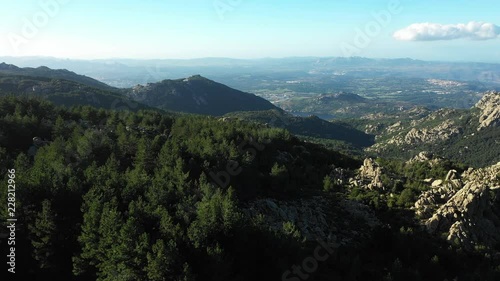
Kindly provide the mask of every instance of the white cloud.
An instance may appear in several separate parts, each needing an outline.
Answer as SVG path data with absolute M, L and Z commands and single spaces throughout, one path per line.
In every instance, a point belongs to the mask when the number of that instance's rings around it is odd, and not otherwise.
M 434 23 L 416 23 L 397 31 L 392 35 L 395 39 L 403 41 L 424 41 L 447 40 L 459 39 L 462 38 L 474 40 L 486 40 L 498 38 L 500 37 L 500 27 L 491 23 L 478 22 L 472 21 L 465 24 L 446 24 L 446 25 Z

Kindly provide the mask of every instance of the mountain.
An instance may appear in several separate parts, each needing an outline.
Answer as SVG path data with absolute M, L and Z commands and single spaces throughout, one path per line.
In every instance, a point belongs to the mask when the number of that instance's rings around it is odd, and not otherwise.
M 114 90 L 108 90 L 91 86 L 74 81 L 55 78 L 41 77 L 35 77 L 23 75 L 13 75 L 0 72 L 0 96 L 12 95 L 17 96 L 31 96 L 43 98 L 53 102 L 58 105 L 63 105 L 69 107 L 79 105 L 89 105 L 100 108 L 121 110 L 122 109 L 135 111 L 140 109 L 151 108 L 147 106 L 134 101 L 122 95 Z
M 144 104 L 166 110 L 219 116 L 230 112 L 239 111 L 251 111 L 277 109 L 276 107 L 264 99 L 251 94 L 236 90 L 198 75 L 183 79 L 171 80 L 166 80 L 156 83 L 150 83 L 144 86 L 139 84 L 131 89 L 123 90 L 126 96 Z
M 7 75 L 27 76 L 34 77 L 39 77 L 55 79 L 62 79 L 71 81 L 75 82 L 100 89 L 107 90 L 113 90 L 114 88 L 106 84 L 92 78 L 69 71 L 65 69 L 51 69 L 45 66 L 41 66 L 36 68 L 27 67 L 23 68 L 20 68 L 12 64 L 0 63 L 0 74 Z
M 300 95 L 296 95 L 289 98 L 276 101 L 275 104 L 283 109 L 293 113 L 330 116 L 330 118 L 349 118 L 360 117 L 368 114 L 380 112 L 391 113 L 397 112 L 404 107 L 409 108 L 415 106 L 410 103 L 402 101 L 392 101 L 370 98 L 366 98 L 356 94 L 351 93 L 339 92 L 340 93 L 311 95 L 310 94 Z

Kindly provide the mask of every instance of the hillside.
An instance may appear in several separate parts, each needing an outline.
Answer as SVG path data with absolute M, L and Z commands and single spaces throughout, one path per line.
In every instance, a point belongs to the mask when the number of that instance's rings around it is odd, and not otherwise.
M 410 158 L 422 151 L 428 151 L 452 159 L 472 165 L 480 167 L 497 163 L 500 158 L 500 111 L 500 92 L 488 92 L 472 109 L 443 109 L 432 111 L 421 108 L 417 108 L 396 114 L 384 114 L 370 115 L 362 119 L 347 121 L 354 126 L 368 133 L 376 135 L 376 144 L 366 150 L 371 153 L 383 156 L 403 158 Z
M 356 94 L 340 92 L 335 94 L 301 95 L 295 95 L 289 98 L 275 102 L 276 105 L 283 109 L 293 113 L 305 113 L 329 116 L 332 118 L 354 118 L 364 116 L 369 114 L 382 112 L 387 113 L 397 113 L 403 108 L 411 108 L 415 106 L 412 103 L 403 101 L 394 101 L 386 99 L 370 98 L 366 98 Z
M 302 117 L 294 116 L 281 110 L 270 110 L 266 111 L 259 111 L 237 112 L 226 114 L 225 117 L 235 118 L 257 122 L 268 125 L 273 127 L 284 128 L 293 133 L 293 134 L 316 138 L 336 140 L 341 141 L 359 148 L 371 146 L 374 142 L 374 136 L 363 132 L 352 127 L 347 124 L 334 123 L 321 119 L 316 116 Z
M 0 71 L 0 96 L 12 95 L 19 96 L 30 96 L 44 98 L 59 105 L 64 105 L 69 107 L 79 105 L 88 105 L 100 108 L 122 110 L 122 109 L 135 111 L 141 109 L 149 108 L 149 107 L 129 99 L 118 92 L 97 88 L 69 80 L 43 77 L 36 77 L 21 75 L 14 75 L 2 74 Z
M 188 78 L 175 80 L 166 80 L 156 83 L 148 83 L 146 86 L 138 85 L 130 89 L 124 90 L 125 95 L 137 101 L 150 106 L 166 110 L 191 113 L 220 116 L 230 112 L 241 111 L 251 111 L 275 109 L 277 108 L 264 99 L 251 94 L 239 91 L 197 75 Z
M 103 90 L 116 90 L 116 89 L 106 84 L 92 78 L 69 71 L 65 69 L 51 69 L 45 66 L 41 66 L 36 68 L 27 67 L 23 68 L 18 67 L 12 64 L 0 63 L 0 74 L 14 76 L 21 76 L 38 77 L 54 79 L 58 79 L 67 80 L 93 87 Z

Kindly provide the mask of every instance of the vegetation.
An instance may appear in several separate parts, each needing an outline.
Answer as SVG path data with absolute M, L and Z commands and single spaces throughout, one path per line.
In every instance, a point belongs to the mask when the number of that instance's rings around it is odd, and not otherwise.
M 384 221 L 367 239 L 339 247 L 309 276 L 311 280 L 450 280 L 458 276 L 462 280 L 499 280 L 500 268 L 493 258 L 477 253 L 466 253 L 420 231 L 408 207 L 422 187 L 420 180 L 427 177 L 442 177 L 449 168 L 466 168 L 448 161 L 430 168 L 419 163 L 409 165 L 396 161 L 379 159 L 389 176 L 382 179 L 388 191 L 347 190 L 331 177 L 332 166 L 352 170 L 362 165 L 360 161 L 317 144 L 302 141 L 286 130 L 240 120 L 227 120 L 206 116 L 174 116 L 152 110 L 124 111 L 100 109 L 88 106 L 60 107 L 38 98 L 0 97 L 0 171 L 3 182 L 7 182 L 7 169 L 16 168 L 16 216 L 23 221 L 17 227 L 17 268 L 27 270 L 17 273 L 27 280 L 56 278 L 66 280 L 279 280 L 293 265 L 302 264 L 313 253 L 317 243 L 301 240 L 300 235 L 293 223 L 284 223 L 281 231 L 272 230 L 260 216 L 249 217 L 245 212 L 245 204 L 259 198 L 296 199 L 322 193 L 335 207 L 343 198 L 349 197 L 369 203 Z M 0 209 L 0 221 L 6 222 L 6 209 Z M 4 187 L 0 192 L 0 200 L 5 202 L 7 195 Z
M 367 134 L 362 131 L 352 127 L 348 124 L 344 123 L 334 123 L 326 121 L 315 116 L 301 117 L 293 116 L 281 110 L 268 110 L 265 111 L 234 112 L 224 115 L 231 118 L 236 118 L 261 123 L 273 127 L 284 128 L 297 135 L 302 135 L 309 141 L 321 143 L 335 147 L 351 147 L 347 150 L 355 151 L 374 144 L 374 136 Z
M 56 273 L 71 279 L 72 274 L 83 280 L 195 280 L 264 279 L 279 275 L 293 260 L 299 249 L 285 236 L 269 231 L 266 226 L 241 215 L 240 205 L 244 202 L 260 196 L 283 198 L 316 189 L 321 190 L 323 178 L 332 164 L 355 168 L 359 163 L 345 156 L 312 144 L 303 143 L 282 129 L 263 128 L 244 122 L 223 122 L 211 117 L 182 117 L 176 118 L 153 111 L 121 112 L 78 106 L 69 110 L 57 107 L 43 100 L 9 97 L 0 99 L 0 144 L 3 160 L 0 167 L 3 176 L 13 166 L 16 170 L 17 217 L 24 219 L 18 231 L 19 244 L 24 246 L 17 255 L 22 258 L 19 268 L 30 268 L 29 275 L 50 276 Z M 265 268 L 277 260 L 283 260 L 277 267 Z M 5 222 L 6 210 L 1 209 L 1 218 Z M 234 173 L 236 165 L 242 168 L 240 173 Z M 2 188 L 1 198 L 4 202 L 6 194 Z M 41 143 L 32 143 L 35 136 Z
M 424 182 L 427 179 L 444 179 L 450 170 L 456 170 L 459 174 L 468 168 L 462 164 L 443 159 L 435 164 L 431 164 L 427 161 L 407 163 L 396 159 L 390 159 L 380 158 L 376 161 L 384 170 L 381 179 L 383 186 L 383 190 L 369 190 L 359 187 L 351 188 L 349 192 L 349 197 L 367 204 L 378 210 L 383 211 L 394 209 L 402 209 L 400 210 L 410 209 L 415 203 L 419 194 L 429 189 L 429 183 Z

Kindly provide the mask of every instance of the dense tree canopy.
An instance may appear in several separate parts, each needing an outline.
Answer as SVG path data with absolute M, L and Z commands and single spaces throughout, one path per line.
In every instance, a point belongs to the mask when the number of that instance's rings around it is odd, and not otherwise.
M 16 181 L 17 217 L 22 219 L 18 229 L 18 266 L 26 275 L 67 280 L 279 280 L 285 271 L 311 253 L 310 245 L 301 242 L 292 224 L 285 224 L 282 231 L 273 231 L 259 219 L 246 216 L 243 210 L 246 203 L 258 198 L 298 198 L 317 193 L 332 193 L 337 189 L 329 177 L 332 167 L 357 168 L 361 163 L 347 156 L 312 143 L 301 141 L 286 130 L 269 128 L 255 123 L 196 116 L 175 117 L 155 111 L 114 111 L 82 106 L 65 109 L 39 99 L 0 97 L 0 173 L 6 177 L 8 168 L 16 167 Z M 371 274 L 375 280 L 439 280 L 418 278 L 411 274 L 426 268 L 432 261 L 443 273 L 461 263 L 457 260 L 438 260 L 452 255 L 443 244 L 424 246 L 427 237 L 409 236 L 397 229 L 379 233 L 381 245 L 366 244 L 343 250 L 321 267 L 316 277 L 322 280 L 365 280 Z M 417 256 L 419 264 L 410 264 L 408 255 Z M 6 221 L 6 209 L 0 208 L 1 222 Z M 7 190 L 1 189 L 0 200 L 5 203 Z M 375 271 L 373 260 L 378 268 L 389 268 L 382 273 Z

